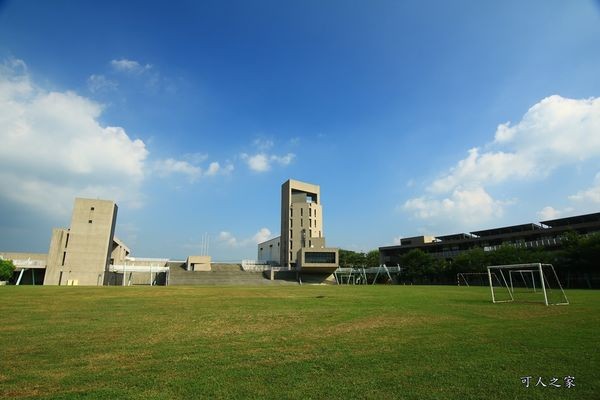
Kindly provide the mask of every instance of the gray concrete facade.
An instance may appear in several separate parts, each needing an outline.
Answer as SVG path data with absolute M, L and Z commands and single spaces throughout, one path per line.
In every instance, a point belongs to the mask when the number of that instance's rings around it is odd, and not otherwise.
M 54 229 L 52 235 L 48 256 L 48 261 L 44 284 L 49 285 L 63 285 L 67 284 L 82 285 L 102 285 L 106 283 L 108 278 L 108 268 L 112 254 L 122 254 L 126 252 L 123 248 L 118 250 L 119 245 L 114 246 L 114 234 L 118 208 L 114 201 L 94 199 L 75 198 L 70 227 L 69 229 Z

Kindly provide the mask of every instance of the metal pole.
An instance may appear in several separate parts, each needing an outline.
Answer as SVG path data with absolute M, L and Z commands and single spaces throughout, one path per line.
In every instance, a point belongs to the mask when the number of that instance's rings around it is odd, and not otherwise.
M 19 276 L 17 280 L 16 285 L 20 285 L 20 282 L 24 273 L 25 269 L 21 269 Z
M 548 302 L 546 290 L 544 280 L 542 268 L 542 264 L 540 263 L 538 263 L 539 272 L 541 280 L 542 288 L 544 295 L 545 305 L 548 306 Z
M 488 275 L 490 287 L 492 298 L 493 303 L 495 303 L 495 298 L 493 289 L 493 285 L 491 275 L 490 269 L 488 266 L 487 272 L 488 270 Z
M 392 280 L 392 278 L 386 265 L 384 263 L 383 267 L 385 270 L 388 276 L 390 283 Z
M 380 267 L 378 267 L 377 270 L 376 275 L 373 281 L 372 285 L 375 285 L 376 282 L 379 274 Z

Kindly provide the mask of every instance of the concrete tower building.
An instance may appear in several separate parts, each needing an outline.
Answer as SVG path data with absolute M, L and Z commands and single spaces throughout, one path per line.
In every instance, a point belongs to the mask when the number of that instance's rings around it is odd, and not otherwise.
M 117 250 L 119 243 L 114 242 L 114 233 L 118 207 L 113 201 L 93 199 L 76 198 L 71 219 L 70 229 L 54 229 L 52 235 L 48 256 L 47 267 L 44 281 L 45 285 L 64 285 L 68 283 L 82 285 L 103 285 L 108 277 L 107 273 L 113 251 L 120 254 Z
M 320 202 L 320 186 L 289 179 L 282 185 L 281 206 L 281 240 L 280 265 L 288 267 L 295 267 L 297 262 L 297 255 L 299 250 L 305 248 L 325 248 L 325 241 L 323 231 L 323 222 L 322 208 Z

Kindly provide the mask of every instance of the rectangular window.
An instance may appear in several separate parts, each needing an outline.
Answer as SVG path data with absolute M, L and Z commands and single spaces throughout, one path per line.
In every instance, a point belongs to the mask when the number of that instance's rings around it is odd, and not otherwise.
M 302 218 L 303 214 L 303 208 L 300 208 L 300 215 Z
M 303 219 L 300 219 L 300 226 L 303 227 Z
M 317 211 L 315 208 L 314 212 L 314 216 L 316 219 L 317 215 Z
M 293 226 L 293 219 L 290 219 L 290 228 L 294 227 Z
M 290 240 L 293 236 L 293 232 L 290 228 Z
M 65 265 L 66 253 L 67 252 L 63 252 L 62 264 L 60 265 L 64 266 Z
M 290 208 L 290 217 L 293 217 L 293 208 Z
M 312 247 L 312 242 L 313 241 L 309 240 L 309 247 Z
M 65 243 L 65 248 L 67 248 L 69 240 L 69 235 L 67 232 Z
M 93 220 L 88 220 L 88 224 L 89 222 L 91 225 L 92 221 Z
M 313 216 L 312 215 L 312 210 L 313 209 L 309 208 L 309 217 Z
M 92 206 L 90 209 L 92 211 L 96 210 L 94 209 L 96 208 Z
M 307 251 L 305 254 L 305 262 L 308 264 L 335 264 L 336 262 L 335 252 L 317 252 Z

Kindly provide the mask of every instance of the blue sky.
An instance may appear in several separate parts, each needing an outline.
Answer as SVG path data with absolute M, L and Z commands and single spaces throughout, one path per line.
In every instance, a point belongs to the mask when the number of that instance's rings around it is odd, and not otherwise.
M 299 1 L 187 1 L 159 2 L 25 1 L 0 1 L 0 211 L 0 250 L 47 252 L 52 226 L 68 226 L 74 196 L 109 198 L 119 202 L 118 234 L 138 256 L 181 258 L 200 252 L 202 236 L 208 232 L 213 260 L 233 260 L 256 257 L 256 241 L 279 235 L 280 185 L 290 178 L 321 184 L 325 234 L 328 245 L 365 251 L 397 242 L 400 237 L 428 234 L 439 235 L 600 211 L 600 3 L 592 1 L 483 1 Z

